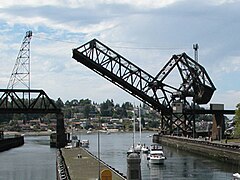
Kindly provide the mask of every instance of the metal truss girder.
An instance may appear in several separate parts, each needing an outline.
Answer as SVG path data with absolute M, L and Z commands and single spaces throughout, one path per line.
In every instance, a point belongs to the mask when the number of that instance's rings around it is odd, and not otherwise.
M 187 114 L 223 114 L 228 115 L 226 114 L 233 115 L 235 114 L 235 110 L 219 110 L 203 109 L 194 109 L 196 110 L 192 109 L 186 109 L 185 112 Z
M 95 39 L 73 50 L 73 58 L 102 76 L 111 82 L 115 84 L 124 90 L 155 109 L 163 112 L 170 113 L 171 110 L 166 107 L 167 106 L 162 105 L 159 99 L 154 92 L 155 90 L 150 88 L 149 85 L 153 80 L 154 78 L 149 74 L 126 59 L 111 49 L 100 42 Z
M 38 113 L 42 114 L 51 113 L 61 113 L 61 109 L 57 108 L 53 100 L 51 100 L 43 90 L 38 90 L 18 89 L 0 89 L 1 96 L 0 97 L 0 113 L 6 113 L 4 114 L 10 113 L 8 114 L 15 113 Z
M 197 102 L 197 104 L 205 104 L 209 102 L 213 94 L 216 89 L 204 67 L 192 59 L 185 53 L 177 55 L 173 55 L 167 63 L 155 77 L 152 76 L 123 57 L 102 43 L 95 39 L 92 40 L 77 48 L 73 49 L 73 58 L 87 67 L 100 75 L 148 105 L 161 112 L 162 117 L 161 124 L 162 130 L 173 131 L 173 127 L 177 127 L 185 134 L 190 131 L 195 132 L 195 119 L 194 114 L 200 113 L 203 114 L 209 111 L 199 111 L 193 108 Z M 179 117 L 173 114 L 172 103 L 182 103 L 183 105 L 182 115 Z M 166 80 L 171 73 L 176 70 L 179 75 L 179 85 L 173 84 Z M 191 99 L 194 105 L 192 107 L 189 99 Z
M 170 102 L 176 98 L 183 99 L 187 97 L 193 97 L 195 102 L 199 104 L 207 104 L 210 100 L 213 94 L 216 89 L 210 78 L 207 73 L 204 67 L 189 57 L 186 53 L 183 53 L 179 55 L 173 55 L 172 57 L 165 65 L 155 77 L 152 84 L 159 91 L 169 93 L 164 97 Z M 179 74 L 181 81 L 178 86 L 169 84 L 165 82 L 170 73 L 177 69 Z

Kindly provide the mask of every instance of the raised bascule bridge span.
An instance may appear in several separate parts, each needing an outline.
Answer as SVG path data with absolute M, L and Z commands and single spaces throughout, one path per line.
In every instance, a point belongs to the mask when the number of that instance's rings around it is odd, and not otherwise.
M 217 137 L 219 134 L 217 127 L 221 126 L 223 132 L 223 114 L 234 114 L 235 110 L 228 110 L 211 108 L 210 110 L 196 109 L 196 104 L 200 105 L 209 103 L 216 88 L 211 80 L 204 67 L 184 53 L 177 55 L 173 55 L 155 77 L 151 75 L 116 52 L 96 39 L 94 39 L 73 50 L 73 58 L 109 81 L 135 97 L 144 103 L 161 113 L 161 131 L 166 134 L 172 134 L 177 129 L 182 135 L 191 135 L 196 136 L 195 123 L 195 114 L 213 114 L 215 123 L 212 130 Z

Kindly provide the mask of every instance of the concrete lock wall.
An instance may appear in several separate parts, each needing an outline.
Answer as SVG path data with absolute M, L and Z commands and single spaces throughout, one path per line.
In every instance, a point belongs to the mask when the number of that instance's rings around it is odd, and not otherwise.
M 15 136 L 17 137 L 2 139 L 0 141 L 0 152 L 13 148 L 21 146 L 24 144 L 24 136 Z
M 182 138 L 176 137 L 167 136 L 163 136 L 159 138 L 158 142 L 166 145 L 171 146 L 190 152 L 194 153 L 220 161 L 229 163 L 234 164 L 239 166 L 240 164 L 240 146 L 236 145 L 223 144 L 219 143 L 215 143 L 213 142 L 195 139 Z

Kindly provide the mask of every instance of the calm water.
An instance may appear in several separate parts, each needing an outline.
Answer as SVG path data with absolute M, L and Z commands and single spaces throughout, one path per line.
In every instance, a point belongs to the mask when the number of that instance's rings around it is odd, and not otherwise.
M 23 146 L 6 151 L 0 153 L 0 180 L 56 180 L 56 149 L 50 148 L 49 145 L 49 137 L 45 136 L 39 137 L 25 137 L 25 143 Z
M 167 157 L 165 164 L 160 166 L 158 165 L 153 166 L 147 164 L 146 155 L 141 156 L 142 160 L 141 164 L 142 172 L 142 179 L 145 180 L 173 180 L 186 180 L 229 180 L 233 179 L 231 174 L 240 170 L 239 167 L 235 167 L 231 165 L 221 163 L 188 153 L 167 147 L 164 146 L 164 151 Z M 49 137 L 25 137 L 25 144 L 24 146 L 0 153 L 0 180 L 56 180 L 55 169 L 55 164 L 56 150 L 49 147 Z M 132 133 L 113 133 L 109 135 L 100 134 L 100 145 L 101 159 L 124 174 L 127 174 L 127 166 L 126 153 L 129 147 L 132 143 Z M 84 135 L 79 135 L 81 139 L 90 139 L 90 151 L 97 156 L 98 152 L 98 138 L 97 134 Z M 144 133 L 142 135 L 142 142 L 149 146 L 152 139 L 147 136 L 153 133 Z M 138 135 L 136 135 L 136 142 L 140 141 Z
M 174 179 L 183 180 L 227 180 L 233 179 L 232 176 L 233 172 L 236 172 L 240 170 L 240 167 L 236 167 L 232 165 L 221 163 L 193 154 L 182 151 L 177 150 L 169 147 L 163 146 L 165 154 L 167 158 L 165 161 L 164 165 L 149 165 L 145 154 L 141 154 L 141 159 L 142 179 L 147 180 L 164 180 L 168 179 L 170 180 Z M 127 168 L 126 153 L 129 147 L 132 143 L 132 133 L 113 133 L 109 135 L 104 134 L 100 134 L 100 143 L 101 159 L 112 166 L 127 175 Z M 93 135 L 81 135 L 82 139 L 86 138 L 90 140 L 90 146 L 89 150 L 97 156 L 98 149 L 97 146 L 98 142 L 97 134 Z M 149 146 L 153 140 L 147 136 L 154 134 L 144 132 L 141 136 L 141 142 Z M 139 135 L 136 134 L 136 142 L 139 142 Z

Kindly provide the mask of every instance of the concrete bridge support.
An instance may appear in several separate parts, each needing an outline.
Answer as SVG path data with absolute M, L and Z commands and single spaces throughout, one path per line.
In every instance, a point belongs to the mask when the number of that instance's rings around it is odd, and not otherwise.
M 217 113 L 213 114 L 213 118 L 212 135 L 212 140 L 219 140 L 219 141 L 224 137 L 225 125 L 224 117 L 223 113 L 220 112 L 221 110 L 224 111 L 224 105 L 222 104 L 211 104 L 210 107 L 211 110 L 220 110 L 219 113 Z
M 213 119 L 212 134 L 212 139 L 215 140 L 219 140 L 223 139 L 225 128 L 224 118 L 223 114 L 213 114 Z
M 66 146 L 67 142 L 67 136 L 65 132 L 64 122 L 64 118 L 63 113 L 58 113 L 56 114 L 57 116 L 57 125 L 56 130 L 57 134 L 56 139 L 56 146 L 57 148 L 61 148 L 65 146 Z

